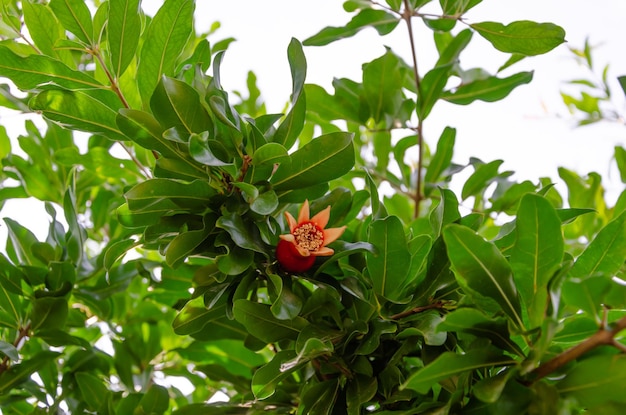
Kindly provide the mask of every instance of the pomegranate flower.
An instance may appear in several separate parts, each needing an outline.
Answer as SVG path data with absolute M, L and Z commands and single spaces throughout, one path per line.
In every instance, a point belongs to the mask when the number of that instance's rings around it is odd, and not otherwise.
M 284 212 L 291 232 L 281 236 L 276 249 L 276 256 L 279 263 L 284 270 L 290 272 L 304 272 L 311 268 L 317 256 L 330 256 L 335 252 L 326 246 L 339 238 L 344 231 L 346 227 L 333 228 L 325 229 L 330 217 L 330 206 L 310 218 L 309 204 L 307 199 L 300 209 L 297 221 L 289 212 Z

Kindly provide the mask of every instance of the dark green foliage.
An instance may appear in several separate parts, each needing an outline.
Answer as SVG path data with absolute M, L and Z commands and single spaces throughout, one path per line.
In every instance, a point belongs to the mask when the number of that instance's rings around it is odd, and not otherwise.
M 626 371 L 620 332 L 625 328 L 626 291 L 621 283 L 626 247 L 625 197 L 614 208 L 605 204 L 600 175 L 558 171 L 569 193 L 563 198 L 549 182 L 514 181 L 501 160 L 485 162 L 473 157 L 466 166 L 452 163 L 457 130 L 445 126 L 432 153 L 423 139 L 424 123 L 439 100 L 459 105 L 497 101 L 532 80 L 532 72 L 490 74 L 464 71 L 462 55 L 477 33 L 510 57 L 501 72 L 525 57 L 546 53 L 563 42 L 564 31 L 553 23 L 468 23 L 463 15 L 481 1 L 387 1 L 388 8 L 367 0 L 345 1 L 344 10 L 354 13 L 344 26 L 324 28 L 304 41 L 290 40 L 284 64 L 291 70 L 292 92 L 284 114 L 267 114 L 252 72 L 248 77 L 249 98 L 223 90 L 219 70 L 230 39 L 219 41 L 194 33 L 194 0 L 166 0 L 154 17 L 144 15 L 139 1 L 99 1 L 95 15 L 83 1 L 3 1 L 0 73 L 27 94 L 27 99 L 12 96 L 4 87 L 0 103 L 8 108 L 40 112 L 47 125 L 42 132 L 30 121 L 15 145 L 3 127 L 0 131 L 1 201 L 29 197 L 44 201 L 50 222 L 47 238 L 39 241 L 26 224 L 5 217 L 6 251 L 0 257 L 0 409 L 7 414 L 99 413 L 104 414 L 485 414 L 618 413 L 625 400 L 621 392 Z M 363 80 L 334 79 L 332 92 L 306 82 L 306 46 L 322 46 L 372 28 L 386 36 L 404 21 L 432 30 L 439 57 L 432 67 L 417 70 L 388 47 L 383 55 L 363 65 Z M 309 251 L 323 254 L 306 271 L 290 273 L 275 259 L 278 240 L 301 225 L 299 213 L 307 200 L 304 222 L 342 235 Z M 472 166 L 459 194 L 447 188 L 454 175 Z M 580 100 L 564 98 L 577 109 L 592 115 L 595 103 L 584 97 Z M 615 159 L 623 181 L 626 176 L 626 151 L 618 146 Z M 19 40 L 22 20 L 33 43 Z M 219 391 L 229 402 L 208 403 Z M 440 13 L 421 13 L 427 3 Z M 72 131 L 89 133 L 86 140 Z M 460 203 L 474 207 L 468 214 Z

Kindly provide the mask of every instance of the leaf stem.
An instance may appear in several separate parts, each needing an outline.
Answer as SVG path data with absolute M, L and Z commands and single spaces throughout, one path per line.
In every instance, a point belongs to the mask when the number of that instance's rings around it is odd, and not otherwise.
M 624 353 L 626 350 L 626 346 L 616 341 L 615 336 L 620 332 L 626 328 L 626 317 L 623 317 L 615 323 L 607 327 L 604 323 L 596 333 L 581 343 L 563 352 L 530 372 L 530 384 L 531 384 L 547 376 L 561 367 L 600 346 L 607 345 L 615 347 Z
M 411 8 L 408 0 L 404 0 L 404 11 L 401 18 L 406 21 L 409 38 L 411 50 L 411 54 L 413 63 L 413 74 L 415 82 L 417 94 L 417 99 L 420 100 L 422 95 L 421 92 L 421 84 L 418 67 L 416 48 L 413 32 L 412 22 L 412 18 L 414 14 Z M 414 217 L 418 218 L 420 214 L 420 206 L 422 199 L 422 195 L 421 190 L 422 186 L 423 150 L 423 120 L 418 116 L 418 123 L 416 129 L 416 134 L 418 149 L 418 159 L 416 184 L 415 195 L 415 204 Z
M 418 314 L 431 309 L 444 309 L 446 305 L 445 301 L 440 300 L 430 304 L 423 306 L 415 307 L 409 310 L 390 316 L 390 319 L 394 320 L 398 320 L 416 314 Z

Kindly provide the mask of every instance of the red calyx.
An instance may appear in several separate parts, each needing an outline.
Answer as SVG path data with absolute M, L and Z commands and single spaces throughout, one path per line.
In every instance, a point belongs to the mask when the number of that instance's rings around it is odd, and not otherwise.
M 276 258 L 283 269 L 288 272 L 304 272 L 310 269 L 313 265 L 315 261 L 315 256 L 311 255 L 306 257 L 301 255 L 293 244 L 293 243 L 280 239 L 277 245 L 276 252 Z

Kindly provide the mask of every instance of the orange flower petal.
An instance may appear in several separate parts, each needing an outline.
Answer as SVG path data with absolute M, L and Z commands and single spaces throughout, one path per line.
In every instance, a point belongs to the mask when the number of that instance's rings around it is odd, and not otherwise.
M 331 208 L 329 205 L 327 208 L 321 211 L 311 218 L 310 221 L 311 222 L 317 225 L 320 229 L 324 229 L 324 228 L 328 223 L 330 216 L 330 212 Z
M 334 254 L 334 250 L 330 248 L 326 247 L 323 247 L 317 250 L 318 251 L 311 252 L 311 255 L 318 256 L 329 256 Z
M 297 225 L 297 223 L 295 219 L 289 212 L 285 212 L 285 216 L 287 220 L 290 231 L 290 232 L 294 232 L 293 231 Z
M 288 242 L 290 242 L 295 243 L 295 239 L 294 235 L 290 234 L 285 234 L 283 235 L 279 235 L 279 238 Z
M 309 221 L 310 213 L 308 200 L 305 200 L 299 212 L 298 219 L 298 224 Z
M 343 227 L 325 229 L 323 230 L 324 238 L 324 246 L 328 245 L 336 240 L 342 235 L 346 228 L 346 226 L 341 226 Z

